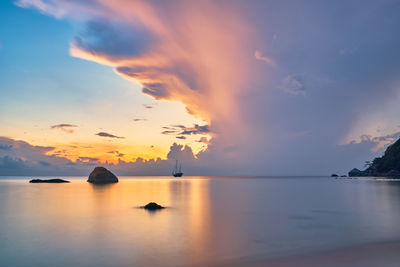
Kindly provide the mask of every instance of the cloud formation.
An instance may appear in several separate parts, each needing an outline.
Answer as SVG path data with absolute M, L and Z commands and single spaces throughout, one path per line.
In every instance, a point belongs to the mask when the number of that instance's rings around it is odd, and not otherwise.
M 301 76 L 297 75 L 289 75 L 283 80 L 282 84 L 279 88 L 283 91 L 289 94 L 294 95 L 305 95 L 305 89 L 303 80 Z
M 74 128 L 78 127 L 77 125 L 71 124 L 66 124 L 62 123 L 64 124 L 59 124 L 50 126 L 51 129 L 59 129 L 63 131 L 69 133 L 73 133 L 74 131 L 73 127 Z
M 106 132 L 100 132 L 95 134 L 97 135 L 97 136 L 109 138 L 124 139 L 126 138 L 124 137 L 117 136 Z
M 144 108 L 149 109 L 155 108 L 153 107 L 156 105 L 153 104 L 143 104 Z
M 230 7 L 228 2 L 218 4 L 206 1 L 176 1 L 167 4 L 159 1 L 125 1 L 121 0 L 95 1 L 82 1 L 71 3 L 67 1 L 33 1 L 23 0 L 20 5 L 26 7 L 35 6 L 43 12 L 55 15 L 61 14 L 67 18 L 75 20 L 77 13 L 85 22 L 83 29 L 71 42 L 71 55 L 77 57 L 113 66 L 117 73 L 142 85 L 144 93 L 158 100 L 170 100 L 182 102 L 189 113 L 210 123 L 219 121 L 226 123 L 236 119 L 236 96 L 245 89 L 246 73 L 250 71 L 246 66 L 246 62 L 251 62 L 246 45 L 252 38 L 244 19 L 234 12 L 226 12 Z M 152 108 L 149 104 L 145 108 Z
M 21 175 L 25 176 L 46 175 L 88 175 L 94 167 L 99 165 L 104 166 L 114 171 L 118 175 L 170 175 L 176 159 L 181 162 L 185 170 L 193 173 L 196 169 L 200 169 L 200 166 L 196 167 L 197 162 L 191 148 L 174 143 L 171 147 L 166 160 L 157 159 L 145 160 L 138 158 L 132 162 L 126 162 L 120 159 L 117 164 L 107 163 L 100 163 L 100 160 L 94 157 L 89 157 L 85 156 L 79 157 L 76 161 L 72 161 L 61 156 L 47 155 L 47 153 L 55 149 L 52 147 L 34 146 L 26 142 L 11 139 L 4 137 L 0 137 L 0 147 L 8 147 L 4 150 L 0 150 L 0 171 L 1 175 Z M 110 151 L 109 153 L 121 155 L 118 151 Z
M 381 136 L 373 136 L 365 134 L 360 136 L 358 140 L 353 140 L 349 143 L 352 144 L 358 144 L 367 142 L 369 143 L 373 143 L 376 145 L 375 146 L 371 148 L 371 151 L 377 152 L 383 149 L 388 145 L 392 143 L 393 143 L 400 138 L 400 132 L 395 132 L 395 133 L 387 135 Z
M 182 136 L 177 139 L 184 139 L 186 138 L 181 138 L 185 135 L 210 134 L 209 133 L 211 132 L 208 125 L 202 125 L 194 124 L 194 126 L 192 127 L 187 127 L 183 125 L 174 125 L 161 127 L 164 129 L 161 133 L 165 135 L 177 135 Z
M 198 140 L 209 146 L 208 150 L 197 155 L 197 162 L 211 171 L 225 170 L 261 174 L 320 174 L 340 165 L 343 170 L 354 167 L 379 152 L 370 151 L 377 143 L 373 140 L 341 145 L 341 140 L 357 127 L 357 134 L 373 132 L 382 125 L 399 125 L 397 101 L 390 116 L 386 105 L 399 93 L 400 61 L 400 37 L 397 33 L 400 26 L 400 4 L 396 1 L 298 1 L 156 1 L 92 0 L 88 1 L 20 0 L 19 5 L 25 7 L 35 7 L 41 11 L 72 22 L 82 29 L 71 42 L 70 52 L 72 56 L 111 66 L 121 76 L 142 85 L 143 93 L 156 99 L 183 103 L 190 114 L 205 121 L 212 133 L 212 138 Z M 199 130 L 173 127 L 163 133 L 177 136 L 195 135 Z M 392 129 L 371 137 L 390 135 L 396 132 Z M 266 62 L 275 61 L 275 68 L 266 68 Z M 371 122 L 370 118 L 379 112 L 378 119 Z M 357 121 L 368 121 L 361 124 Z
M 0 173 L 3 175 L 71 175 L 88 175 L 95 166 L 101 165 L 114 171 L 118 175 L 170 175 L 172 169 L 177 159 L 182 164 L 185 174 L 190 175 L 238 175 L 239 168 L 233 164 L 230 169 L 221 169 L 217 160 L 211 159 L 206 155 L 208 159 L 203 158 L 205 151 L 195 156 L 190 146 L 173 143 L 170 148 L 166 160 L 158 159 L 145 160 L 138 158 L 131 162 L 120 160 L 115 164 L 111 163 L 100 163 L 99 159 L 85 156 L 79 157 L 76 161 L 72 161 L 61 156 L 49 155 L 46 153 L 55 149 L 51 147 L 33 146 L 26 142 L 11 139 L 4 137 L 0 137 L 0 146 L 11 148 L 6 150 L 0 150 Z M 350 154 L 350 158 L 356 159 L 362 164 L 367 160 L 371 160 L 374 155 L 380 156 L 371 152 L 371 148 L 377 145 L 378 140 L 372 140 L 367 138 L 359 144 L 353 143 L 334 148 L 325 155 L 325 159 L 318 163 L 329 166 L 337 166 L 337 162 L 333 165 L 329 162 L 330 153 L 336 153 L 342 155 L 346 155 Z M 298 157 L 298 151 L 291 151 L 294 158 Z M 343 171 L 348 171 L 352 164 L 347 164 Z M 347 161 L 347 157 L 340 160 L 341 164 Z M 109 151 L 109 153 L 115 154 L 119 154 L 119 151 Z M 270 160 L 276 164 L 280 161 L 278 153 L 278 161 Z M 310 171 L 309 166 L 304 165 L 305 170 Z M 229 156 L 229 151 L 225 150 L 226 155 Z M 232 146 L 231 150 L 236 149 Z
M 254 55 L 256 59 L 272 65 L 275 65 L 275 62 L 271 59 L 269 57 L 263 56 L 261 52 L 258 50 L 257 49 L 254 53 Z
M 8 145 L 0 145 L 0 150 L 11 150 L 12 149 L 12 145 L 10 144 Z
M 101 164 L 99 160 L 99 159 L 92 157 L 79 157 L 78 159 L 83 162 L 94 163 L 96 163 Z
M 114 151 L 110 151 L 106 153 L 117 155 L 115 156 L 120 157 L 122 157 L 126 155 L 123 153 L 118 152 L 120 151 L 115 150 Z

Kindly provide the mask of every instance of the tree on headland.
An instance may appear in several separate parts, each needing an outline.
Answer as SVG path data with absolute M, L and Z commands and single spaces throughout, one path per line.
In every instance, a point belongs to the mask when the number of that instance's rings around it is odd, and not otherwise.
M 372 164 L 374 164 L 370 161 L 365 161 L 364 167 L 367 168 L 371 167 Z
M 400 177 L 400 138 L 396 142 L 387 147 L 386 151 L 385 151 L 383 156 L 375 158 L 372 162 L 367 160 L 365 163 L 366 170 L 362 171 L 355 169 L 349 172 L 349 176 L 381 176 L 396 177 Z

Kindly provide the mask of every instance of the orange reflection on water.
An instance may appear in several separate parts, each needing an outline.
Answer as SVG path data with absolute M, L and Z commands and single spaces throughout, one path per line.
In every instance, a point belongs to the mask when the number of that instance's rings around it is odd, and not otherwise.
M 170 179 L 153 177 L 152 179 L 123 179 L 117 184 L 99 186 L 90 184 L 82 180 L 74 180 L 69 184 L 33 184 L 21 183 L 22 190 L 20 195 L 14 193 L 7 206 L 16 206 L 21 218 L 15 228 L 24 230 L 28 241 L 32 238 L 39 238 L 45 240 L 51 240 L 55 244 L 43 244 L 50 252 L 58 246 L 70 254 L 69 257 L 77 258 L 77 264 L 85 264 L 85 258 L 92 258 L 90 263 L 93 264 L 93 257 L 87 257 L 87 254 L 99 255 L 99 264 L 107 264 L 107 255 L 114 260 L 118 259 L 117 265 L 141 264 L 186 263 L 195 263 L 201 261 L 207 248 L 207 231 L 209 219 L 208 179 Z M 158 203 L 168 208 L 155 212 L 149 212 L 139 207 L 152 201 Z

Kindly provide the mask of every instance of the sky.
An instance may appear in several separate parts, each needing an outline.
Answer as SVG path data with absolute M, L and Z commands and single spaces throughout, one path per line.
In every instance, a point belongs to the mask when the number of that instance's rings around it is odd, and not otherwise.
M 185 175 L 313 175 L 345 174 L 354 167 L 362 169 L 365 161 L 381 156 L 387 146 L 400 137 L 400 34 L 400 0 L 369 1 L 296 1 L 228 0 L 204 1 L 50 0 L 0 1 L 0 175 L 85 175 L 96 165 L 106 166 L 119 175 L 169 175 L 176 160 L 182 162 Z

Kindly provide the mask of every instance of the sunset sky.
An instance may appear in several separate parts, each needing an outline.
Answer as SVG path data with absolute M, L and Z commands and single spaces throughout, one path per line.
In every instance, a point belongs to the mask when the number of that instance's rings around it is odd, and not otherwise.
M 400 0 L 377 1 L 266 1 L 262 0 L 174 1 L 80 0 L 7 0 L 0 3 L 0 175 L 85 175 L 93 166 L 104 165 L 121 175 L 169 175 L 176 158 L 182 162 L 186 175 L 325 175 L 334 172 L 345 173 L 354 167 L 362 168 L 364 162 L 382 154 L 386 146 L 400 137 Z

